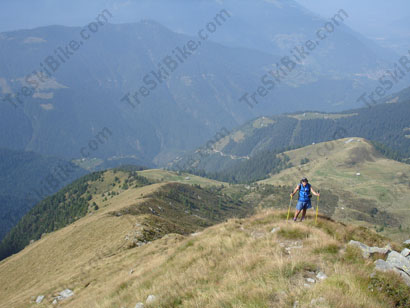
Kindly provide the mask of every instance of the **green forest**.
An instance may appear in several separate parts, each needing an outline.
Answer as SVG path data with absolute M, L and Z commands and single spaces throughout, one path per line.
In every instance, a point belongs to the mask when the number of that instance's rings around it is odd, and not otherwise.
M 195 174 L 217 180 L 237 184 L 241 184 L 250 183 L 267 178 L 271 174 L 279 173 L 281 170 L 292 167 L 292 165 L 289 161 L 289 157 L 281 152 L 285 150 L 267 150 L 259 153 L 247 160 L 240 161 L 227 168 L 217 172 L 207 172 L 203 170 L 199 170 L 192 169 L 187 171 Z

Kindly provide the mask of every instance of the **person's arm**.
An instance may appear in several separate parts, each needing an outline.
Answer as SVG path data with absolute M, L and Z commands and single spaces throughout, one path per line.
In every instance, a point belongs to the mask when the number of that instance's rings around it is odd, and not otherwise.
M 290 197 L 292 197 L 296 194 L 299 189 L 299 183 L 294 190 L 290 195 Z
M 320 196 L 320 193 L 317 193 L 311 186 L 311 191 L 313 195 L 318 196 Z

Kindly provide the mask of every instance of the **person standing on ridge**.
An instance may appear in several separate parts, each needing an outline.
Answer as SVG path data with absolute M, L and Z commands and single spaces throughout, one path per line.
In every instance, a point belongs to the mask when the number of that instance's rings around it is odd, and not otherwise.
M 308 180 L 305 176 L 301 181 L 296 187 L 294 191 L 290 194 L 291 198 L 299 191 L 299 197 L 298 202 L 296 208 L 296 210 L 293 221 L 296 222 L 299 215 L 301 211 L 303 211 L 301 220 L 302 222 L 305 218 L 306 213 L 307 209 L 312 208 L 311 202 L 311 198 L 312 194 L 316 196 L 320 196 L 320 193 L 317 193 L 311 186 L 308 182 Z

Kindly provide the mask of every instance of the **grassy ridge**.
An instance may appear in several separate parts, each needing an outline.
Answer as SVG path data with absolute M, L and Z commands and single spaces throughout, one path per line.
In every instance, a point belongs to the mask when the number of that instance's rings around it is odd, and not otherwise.
M 92 201 L 93 195 L 103 192 L 99 187 L 98 183 L 104 183 L 104 172 L 96 172 L 87 175 L 75 181 L 58 192 L 40 202 L 30 210 L 4 238 L 0 244 L 0 260 L 5 258 L 21 250 L 32 240 L 38 240 L 43 234 L 52 232 L 60 229 L 72 223 L 82 217 L 86 215 L 89 211 L 98 209 L 98 205 Z M 120 177 L 116 177 L 114 183 L 104 185 L 113 188 L 117 185 L 117 190 L 124 190 L 133 185 L 139 187 L 152 183 L 134 171 L 119 169 L 112 170 L 123 178 L 121 183 Z M 112 195 L 116 193 L 114 188 Z
M 386 274 L 377 274 L 370 278 L 373 269 L 372 260 L 367 262 L 362 259 L 360 252 L 349 247 L 344 252 L 343 247 L 351 239 L 360 240 L 371 245 L 386 245 L 387 240 L 363 228 L 349 227 L 321 218 L 316 227 L 311 219 L 307 224 L 286 224 L 283 220 L 287 213 L 267 211 L 250 218 L 242 220 L 234 219 L 226 223 L 209 228 L 195 237 L 178 238 L 174 247 L 169 247 L 172 238 L 159 242 L 146 250 L 151 256 L 150 262 L 154 264 L 144 268 L 137 268 L 134 276 L 119 280 L 115 291 L 97 302 L 100 306 L 115 306 L 142 301 L 150 294 L 155 294 L 158 299 L 151 307 L 290 307 L 297 301 L 302 305 L 308 305 L 315 299 L 322 298 L 324 307 L 406 307 L 410 304 L 408 294 L 410 289 L 403 284 L 397 276 Z M 305 287 L 306 278 L 315 276 L 318 271 L 323 271 L 330 277 L 322 282 L 318 282 L 309 288 Z M 281 229 L 275 234 L 269 233 L 273 227 Z M 159 257 L 155 252 L 163 249 L 163 256 Z M 378 292 L 373 291 L 378 286 Z
M 28 250 L 23 251 L 17 259 L 13 257 L 0 263 L 0 289 L 3 295 L 3 304 L 15 307 L 27 307 L 28 303 L 37 307 L 47 307 L 51 302 L 55 293 L 66 287 L 73 289 L 75 296 L 61 303 L 64 307 L 133 307 L 138 302 L 144 302 L 148 295 L 155 294 L 156 302 L 145 307 L 291 307 L 297 300 L 302 308 L 320 299 L 322 306 L 343 308 L 354 307 L 375 308 L 396 307 L 405 308 L 410 304 L 408 295 L 410 290 L 395 274 L 379 273 L 371 275 L 374 270 L 373 259 L 364 260 L 359 250 L 345 244 L 352 239 L 380 247 L 390 243 L 399 251 L 401 246 L 365 228 L 341 224 L 320 216 L 317 226 L 310 215 L 305 223 L 285 223 L 286 211 L 264 210 L 254 216 L 242 219 L 235 218 L 208 228 L 194 235 L 169 234 L 142 246 L 125 249 L 120 246 L 127 231 L 133 229 L 134 220 L 123 216 L 90 216 L 41 240 Z M 34 304 L 29 295 L 46 295 L 42 305 Z M 5 283 L 11 274 L 17 274 L 24 268 L 26 273 Z M 329 277 L 321 282 L 315 277 L 320 270 Z M 316 283 L 305 286 L 307 278 L 316 279 Z M 27 279 L 39 278 L 37 284 L 28 284 Z M 16 290 L 25 295 L 15 297 Z M 56 258 L 48 258 L 51 250 Z M 280 228 L 277 232 L 271 233 L 272 228 Z M 64 248 L 81 246 L 76 250 Z

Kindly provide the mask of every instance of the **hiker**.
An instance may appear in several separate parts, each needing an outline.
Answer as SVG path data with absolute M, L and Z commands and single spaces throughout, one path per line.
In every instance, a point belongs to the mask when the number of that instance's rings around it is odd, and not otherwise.
M 311 202 L 311 198 L 312 194 L 316 196 L 320 196 L 320 194 L 313 190 L 313 189 L 305 176 L 301 181 L 296 187 L 294 191 L 290 195 L 292 198 L 299 190 L 299 197 L 298 202 L 296 208 L 296 210 L 293 221 L 296 222 L 299 215 L 301 211 L 303 211 L 301 220 L 302 222 L 305 218 L 306 213 L 307 209 L 312 208 Z

